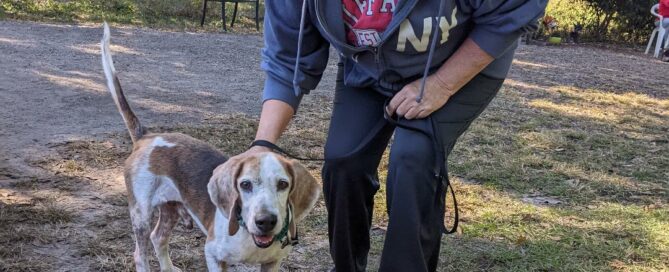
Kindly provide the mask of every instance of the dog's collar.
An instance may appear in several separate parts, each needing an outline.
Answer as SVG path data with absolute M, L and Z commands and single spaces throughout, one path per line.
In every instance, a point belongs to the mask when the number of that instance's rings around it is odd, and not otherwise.
M 286 238 L 286 240 L 290 240 L 288 238 L 288 232 L 291 219 L 292 219 L 290 205 L 288 205 L 286 216 L 285 221 L 284 219 L 284 224 L 280 232 L 274 237 L 274 241 L 277 242 L 279 241 L 282 242 L 282 248 L 285 247 L 283 239 Z
M 299 241 L 297 231 L 295 237 L 291 237 L 289 234 L 289 227 L 291 222 L 293 218 L 292 211 L 292 206 L 288 204 L 287 210 L 286 217 L 284 221 L 284 224 L 281 230 L 273 239 L 274 242 L 281 242 L 281 248 L 284 248 L 289 245 L 293 246 L 297 245 Z M 242 216 L 241 215 L 241 209 L 237 209 L 237 219 L 238 225 L 247 230 L 248 232 L 248 229 Z

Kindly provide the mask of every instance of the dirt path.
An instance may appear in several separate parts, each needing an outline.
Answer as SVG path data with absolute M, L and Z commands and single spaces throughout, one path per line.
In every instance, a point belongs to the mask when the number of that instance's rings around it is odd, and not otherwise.
M 120 120 L 103 84 L 98 50 L 101 30 L 98 26 L 49 25 L 24 22 L 1 21 L 0 29 L 0 101 L 9 102 L 0 113 L 0 138 L 0 151 L 11 159 L 33 154 L 50 142 L 61 142 L 122 129 Z M 112 32 L 112 49 L 126 92 L 138 115 L 148 124 L 157 125 L 187 123 L 196 123 L 217 114 L 232 112 L 257 113 L 264 76 L 259 67 L 259 51 L 262 45 L 261 36 L 166 32 L 130 28 L 115 28 Z M 327 79 L 320 85 L 321 89 L 331 89 L 332 81 Z

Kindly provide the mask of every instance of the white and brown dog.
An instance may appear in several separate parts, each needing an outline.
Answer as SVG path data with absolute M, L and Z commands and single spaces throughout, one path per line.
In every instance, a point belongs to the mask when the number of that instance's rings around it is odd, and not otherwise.
M 148 252 L 151 240 L 162 271 L 180 271 L 172 265 L 168 250 L 170 233 L 180 219 L 189 222 L 195 221 L 197 226 L 206 234 L 205 255 L 209 271 L 225 271 L 228 264 L 240 263 L 261 264 L 261 271 L 278 271 L 281 262 L 288 254 L 297 238 L 297 224 L 312 210 L 320 194 L 320 187 L 316 181 L 300 163 L 269 152 L 227 159 L 222 153 L 206 143 L 183 134 L 173 133 L 150 134 L 143 128 L 127 103 L 117 77 L 109 49 L 110 31 L 105 22 L 103 38 L 101 42 L 102 63 L 108 87 L 130 133 L 134 149 L 125 163 L 125 180 L 128 193 L 128 201 L 136 245 L 134 257 L 137 271 L 149 271 Z M 151 232 L 152 217 L 155 210 L 159 211 L 158 221 Z

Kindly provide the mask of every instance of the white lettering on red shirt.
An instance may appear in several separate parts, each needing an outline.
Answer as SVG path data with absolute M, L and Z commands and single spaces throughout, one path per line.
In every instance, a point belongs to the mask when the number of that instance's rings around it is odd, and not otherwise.
M 343 16 L 346 27 L 347 41 L 354 46 L 376 46 L 380 40 L 382 34 L 392 19 L 398 0 L 342 0 L 343 12 Z

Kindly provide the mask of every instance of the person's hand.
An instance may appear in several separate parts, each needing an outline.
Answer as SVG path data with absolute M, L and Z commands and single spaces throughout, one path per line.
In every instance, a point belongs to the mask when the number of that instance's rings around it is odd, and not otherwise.
M 416 102 L 416 98 L 420 95 L 420 88 L 421 78 L 404 86 L 391 100 L 386 110 L 391 117 L 395 113 L 399 116 L 408 119 L 418 119 L 425 118 L 444 105 L 455 91 L 448 88 L 437 76 L 433 75 L 427 78 L 423 97 L 421 103 Z
M 263 146 L 254 146 L 241 153 L 230 158 L 231 159 L 241 157 L 251 156 L 257 154 L 257 153 L 268 152 L 272 151 L 271 149 Z

